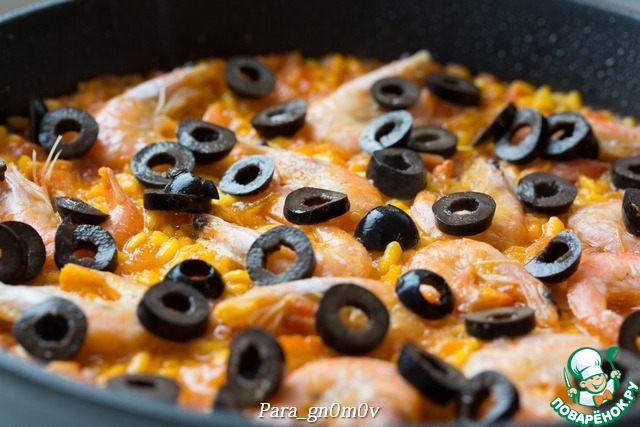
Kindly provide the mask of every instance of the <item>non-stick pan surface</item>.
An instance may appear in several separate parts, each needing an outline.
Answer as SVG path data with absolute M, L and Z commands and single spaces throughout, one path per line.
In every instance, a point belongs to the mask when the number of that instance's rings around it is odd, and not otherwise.
M 547 83 L 560 90 L 579 89 L 589 104 L 610 109 L 623 114 L 640 115 L 640 14 L 593 0 L 393 0 L 220 1 L 208 0 L 99 0 L 93 1 L 57 1 L 0 17 L 0 122 L 13 114 L 24 114 L 29 96 L 54 96 L 73 91 L 78 81 L 106 73 L 121 74 L 171 68 L 193 59 L 215 56 L 281 52 L 298 50 L 306 55 L 317 56 L 336 51 L 387 60 L 427 47 L 438 61 L 463 63 L 475 71 L 489 71 L 504 79 L 519 78 L 537 84 Z M 181 411 L 169 406 L 122 397 L 61 378 L 0 352 L 0 426 L 13 427 L 61 426 L 106 427 L 231 426 L 238 422 L 223 415 L 205 416 Z M 640 411 L 628 412 L 616 425 L 640 426 Z

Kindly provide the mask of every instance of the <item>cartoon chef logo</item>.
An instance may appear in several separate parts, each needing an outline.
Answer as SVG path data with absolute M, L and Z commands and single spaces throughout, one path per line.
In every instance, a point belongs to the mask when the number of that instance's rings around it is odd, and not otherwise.
M 568 360 L 567 367 L 569 371 L 579 382 L 579 387 L 585 390 L 579 391 L 571 385 L 566 369 L 564 373 L 567 389 L 567 393 L 574 403 L 584 406 L 593 406 L 598 407 L 607 401 L 613 399 L 613 395 L 620 384 L 621 372 L 614 367 L 613 363 L 619 352 L 619 347 L 612 347 L 606 352 L 607 359 L 611 367 L 610 377 L 602 371 L 602 358 L 599 352 L 593 348 L 583 347 L 572 353 Z

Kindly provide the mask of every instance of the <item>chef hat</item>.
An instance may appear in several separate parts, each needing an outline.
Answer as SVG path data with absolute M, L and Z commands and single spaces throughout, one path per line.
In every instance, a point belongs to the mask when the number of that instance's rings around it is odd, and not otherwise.
M 603 374 L 603 371 L 601 367 L 602 359 L 598 351 L 592 348 L 581 348 L 572 354 L 569 359 L 568 367 L 573 376 L 580 380 L 585 380 L 597 374 Z

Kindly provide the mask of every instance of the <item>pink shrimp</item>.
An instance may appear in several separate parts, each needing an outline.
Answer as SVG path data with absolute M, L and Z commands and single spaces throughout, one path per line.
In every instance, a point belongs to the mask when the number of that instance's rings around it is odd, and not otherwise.
M 590 123 L 599 142 L 600 152 L 600 157 L 606 159 L 614 159 L 640 155 L 640 128 L 623 123 L 619 118 L 613 117 L 607 112 L 592 110 L 585 107 L 582 111 Z
M 584 256 L 576 273 L 570 277 L 567 286 L 567 301 L 578 323 L 590 333 L 611 344 L 616 343 L 623 316 L 634 307 L 640 306 L 640 284 L 637 279 L 640 272 L 640 254 L 625 252 L 617 253 L 600 253 Z
M 520 263 L 509 259 L 489 244 L 469 239 L 463 239 L 439 241 L 418 250 L 407 262 L 406 270 L 417 269 L 426 269 L 434 271 L 446 279 L 454 294 L 457 311 L 466 312 L 499 306 L 507 306 L 522 302 L 535 310 L 537 324 L 541 327 L 558 327 L 558 314 L 553 304 L 544 296 L 546 290 L 543 284 L 528 273 Z

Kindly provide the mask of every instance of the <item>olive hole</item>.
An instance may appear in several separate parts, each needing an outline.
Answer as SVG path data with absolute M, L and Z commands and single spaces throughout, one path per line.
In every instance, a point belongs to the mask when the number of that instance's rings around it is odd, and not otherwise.
M 150 157 L 146 165 L 155 172 L 162 173 L 166 172 L 172 168 L 176 165 L 176 158 L 166 153 L 159 153 Z
M 144 389 L 155 389 L 157 386 L 155 382 L 151 379 L 136 378 L 132 378 L 127 380 L 127 385 L 133 388 Z
M 243 185 L 247 185 L 257 179 L 260 174 L 260 168 L 256 165 L 247 165 L 239 170 L 235 176 L 234 179 L 237 183 Z
M 495 313 L 488 316 L 488 320 L 493 321 L 505 321 L 514 318 L 514 313 L 506 312 L 502 313 Z
M 520 142 L 526 138 L 526 137 L 532 130 L 531 126 L 524 124 L 513 131 L 510 136 L 509 141 L 510 145 L 516 145 L 520 144 Z
M 253 345 L 249 347 L 241 354 L 239 362 L 239 373 L 242 378 L 248 381 L 256 380 L 260 369 L 261 364 L 261 360 L 258 349 Z
M 58 342 L 64 339 L 69 331 L 69 326 L 66 318 L 57 314 L 48 313 L 40 318 L 35 325 L 35 332 L 41 339 L 45 341 Z
M 338 315 L 342 323 L 350 329 L 359 330 L 365 329 L 369 322 L 369 318 L 364 311 L 356 307 L 352 306 L 344 306 L 338 311 Z
M 91 242 L 87 241 L 79 241 L 73 253 L 73 256 L 78 259 L 87 258 L 95 258 L 96 254 L 97 254 L 98 250 L 97 246 Z
M 627 169 L 630 171 L 635 174 L 640 174 L 640 164 L 632 164 L 627 167 Z
M 552 197 L 558 194 L 559 189 L 555 182 L 539 182 L 534 184 L 534 192 L 538 198 L 545 198 Z
M 475 403 L 471 416 L 478 421 L 483 419 L 483 418 L 490 410 L 494 405 L 496 403 L 493 395 L 488 389 L 484 388 L 477 391 L 475 398 L 476 403 Z
M 284 108 L 282 109 L 276 109 L 278 110 L 268 112 L 267 115 L 271 122 L 276 123 L 281 123 L 286 122 L 290 120 L 290 116 Z
M 453 85 L 457 85 L 459 82 L 458 78 L 448 75 L 444 75 L 442 78 L 443 81 L 448 84 Z
M 460 199 L 456 199 L 450 204 L 449 209 L 452 214 L 462 215 L 469 214 L 475 211 L 479 208 L 479 203 L 476 199 L 470 198 L 464 198 Z
M 82 130 L 82 125 L 78 122 L 74 120 L 69 119 L 65 119 L 57 123 L 54 130 L 54 133 L 62 138 L 62 142 L 69 142 L 74 140 L 79 134 Z
M 420 133 L 411 137 L 418 142 L 425 143 L 432 142 L 437 140 L 440 139 L 440 135 L 433 133 Z
M 249 66 L 242 66 L 239 68 L 240 74 L 240 76 L 244 79 L 248 81 L 257 82 L 260 78 L 260 73 L 256 68 Z
M 434 369 L 445 376 L 449 376 L 449 372 L 445 366 L 438 362 L 431 359 L 427 356 L 423 354 L 420 354 L 420 356 L 422 364 L 426 365 Z
M 198 127 L 191 132 L 191 136 L 195 139 L 200 142 L 215 142 L 220 138 L 220 134 L 216 130 L 205 127 Z
M 560 261 L 569 253 L 570 248 L 566 243 L 559 241 L 551 241 L 545 248 L 537 258 L 540 261 L 544 263 L 552 263 Z
M 396 126 L 394 122 L 388 122 L 383 125 L 376 131 L 375 136 L 375 140 L 379 141 L 384 137 L 392 133 Z
M 322 197 L 323 196 L 316 196 L 305 199 L 304 200 L 303 204 L 306 206 L 311 207 L 323 205 L 331 201 L 331 199 Z
M 297 255 L 292 248 L 282 244 L 268 252 L 265 266 L 269 271 L 275 274 L 281 274 L 287 271 L 291 264 L 295 262 Z
M 441 294 L 435 287 L 428 283 L 420 284 L 419 291 L 424 299 L 428 302 L 432 304 L 439 304 L 440 300 Z
M 411 164 L 401 155 L 393 155 L 385 157 L 384 162 L 389 166 L 394 169 L 404 171 L 410 168 Z
M 207 263 L 201 260 L 186 260 L 180 264 L 180 271 L 186 276 L 192 279 L 202 279 L 211 275 L 212 274 L 212 270 L 211 266 Z
M 381 91 L 383 94 L 393 96 L 400 96 L 404 94 L 404 92 L 403 88 L 399 85 L 393 84 L 389 84 L 391 85 L 386 85 L 382 86 Z
M 551 139 L 556 141 L 559 140 L 571 137 L 574 131 L 575 127 L 573 124 L 567 124 L 567 125 L 560 127 L 557 129 L 552 131 Z
M 187 313 L 192 307 L 192 303 L 191 298 L 183 294 L 176 292 L 172 292 L 165 294 L 162 298 L 163 305 L 169 309 L 183 313 Z

